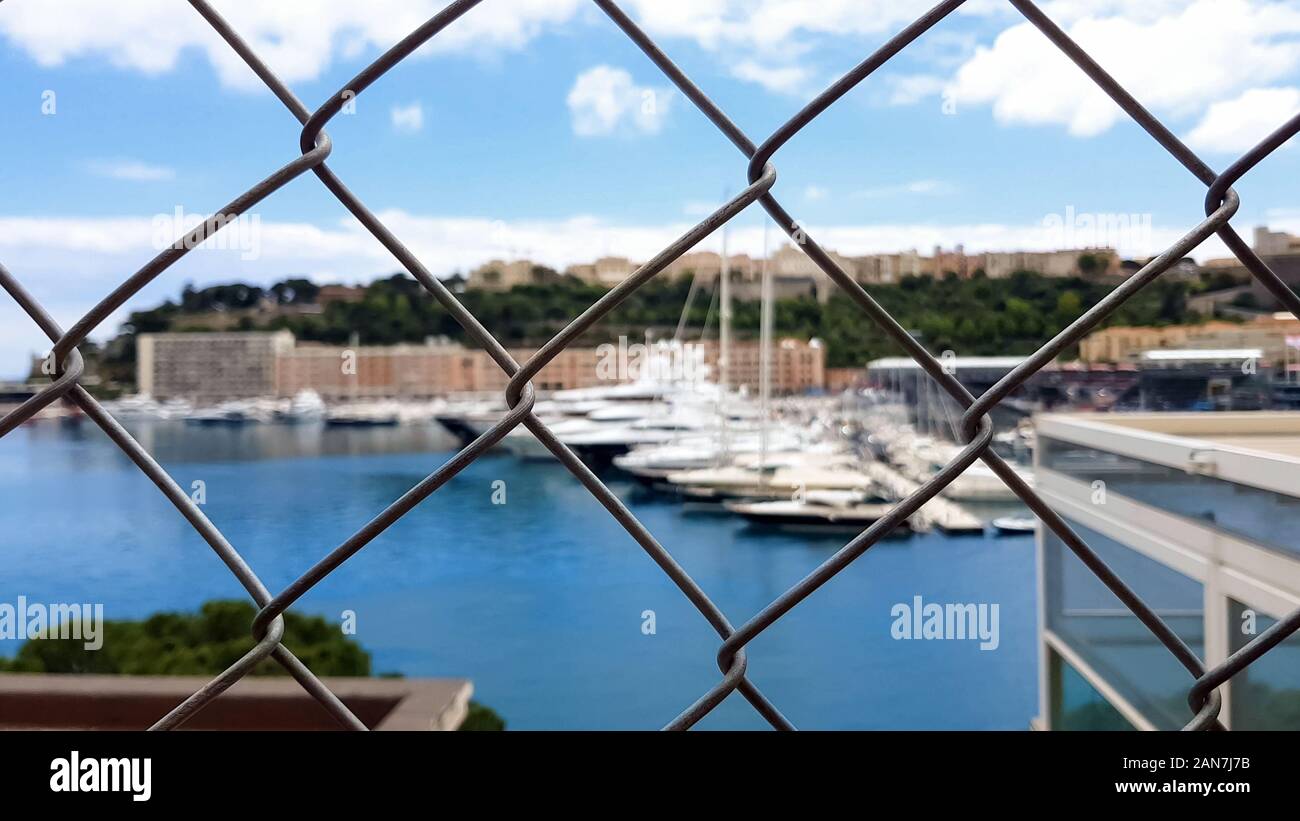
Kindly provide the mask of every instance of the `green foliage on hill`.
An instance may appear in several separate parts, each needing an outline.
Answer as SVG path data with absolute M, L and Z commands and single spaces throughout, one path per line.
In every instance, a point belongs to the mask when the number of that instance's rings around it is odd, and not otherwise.
M 1110 292 L 1116 284 L 1084 278 L 1048 278 L 1026 270 L 1004 279 L 909 276 L 897 284 L 868 286 L 866 290 L 933 352 L 951 350 L 964 355 L 1026 354 L 1034 350 Z M 330 303 L 322 313 L 281 312 L 257 327 L 290 330 L 301 340 L 345 344 L 356 334 L 362 345 L 413 342 L 440 335 L 474 344 L 440 304 L 409 276 L 397 275 L 370 283 L 362 301 Z M 546 341 L 603 295 L 606 289 L 544 270 L 539 284 L 522 285 L 505 292 L 470 290 L 458 297 L 493 334 L 509 346 L 536 346 Z M 773 308 L 777 335 L 822 339 L 827 345 L 829 366 L 860 366 L 871 359 L 901 353 L 847 296 L 836 292 L 824 305 L 811 298 L 780 299 Z M 677 326 L 690 286 L 689 277 L 673 281 L 651 280 L 592 328 L 579 343 L 592 345 L 626 336 L 641 340 L 647 329 L 659 337 L 671 334 Z M 187 291 L 182 301 L 131 314 L 126 333 L 185 329 L 184 318 L 198 311 L 235 309 L 251 304 L 247 286 L 226 286 Z M 1195 286 L 1182 281 L 1160 279 L 1126 302 L 1105 324 L 1162 325 L 1190 321 L 1185 299 Z M 702 286 L 686 319 L 690 335 L 697 336 L 708 317 L 707 336 L 716 336 L 717 311 L 710 304 L 712 286 Z M 748 300 L 733 304 L 734 328 L 739 338 L 758 336 L 759 302 Z M 300 280 L 281 283 L 257 294 L 280 293 L 280 304 L 293 304 L 309 297 Z M 122 345 L 123 356 L 131 356 L 132 345 Z
M 0 658 L 0 671 L 42 673 L 78 673 L 139 675 L 215 675 L 230 666 L 255 645 L 249 629 L 257 610 L 250 601 L 220 600 L 204 603 L 198 614 L 158 613 L 142 621 L 104 621 L 101 649 L 88 651 L 82 639 L 43 639 L 26 641 L 12 660 Z M 285 614 L 285 645 L 319 676 L 370 676 L 371 658 L 355 641 L 343 635 L 338 626 L 318 616 L 305 616 L 290 611 Z M 254 675 L 286 675 L 284 668 L 269 658 L 252 670 Z

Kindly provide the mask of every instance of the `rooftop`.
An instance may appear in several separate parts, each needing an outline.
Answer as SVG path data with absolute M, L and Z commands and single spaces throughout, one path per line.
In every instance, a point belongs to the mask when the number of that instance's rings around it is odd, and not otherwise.
M 144 730 L 211 680 L 207 677 L 173 676 L 139 676 L 0 673 L 0 729 Z M 466 716 L 473 685 L 462 679 L 326 678 L 323 682 L 372 730 L 456 730 Z M 295 681 L 287 676 L 250 676 L 243 678 L 186 723 L 186 729 L 337 730 L 333 718 Z

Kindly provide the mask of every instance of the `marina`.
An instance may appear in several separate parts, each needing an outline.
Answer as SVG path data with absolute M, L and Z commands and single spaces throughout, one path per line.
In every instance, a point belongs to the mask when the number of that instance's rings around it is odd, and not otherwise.
M 658 493 L 689 503 L 709 502 L 753 522 L 792 523 L 843 530 L 854 521 L 866 526 L 879 517 L 862 509 L 851 515 L 845 507 L 890 505 L 910 495 L 961 451 L 960 445 L 914 429 L 908 408 L 892 395 L 868 389 L 852 395 L 772 398 L 767 401 L 705 381 L 685 384 L 648 381 L 549 393 L 537 401 L 534 412 L 559 441 L 595 469 L 629 478 Z M 182 401 L 157 402 L 141 395 L 105 402 L 109 412 L 127 422 L 180 421 L 191 427 L 241 428 L 253 425 L 275 431 L 279 426 L 357 428 L 433 425 L 462 447 L 481 436 L 507 412 L 500 398 L 469 396 L 417 403 L 394 400 L 373 400 L 328 404 L 309 391 L 289 399 L 255 398 L 195 407 Z M 952 534 L 1032 532 L 1032 526 L 1011 491 L 981 462 L 974 463 L 942 492 L 910 517 L 905 527 L 921 532 L 936 529 Z M 519 425 L 492 450 L 522 462 L 555 462 L 555 458 L 526 427 Z M 1000 447 L 1009 451 L 1015 470 L 1032 486 L 1033 476 L 1025 464 L 1033 444 L 1014 428 L 999 434 Z M 755 503 L 782 503 L 777 507 L 751 507 Z M 1004 522 L 994 525 L 988 506 Z

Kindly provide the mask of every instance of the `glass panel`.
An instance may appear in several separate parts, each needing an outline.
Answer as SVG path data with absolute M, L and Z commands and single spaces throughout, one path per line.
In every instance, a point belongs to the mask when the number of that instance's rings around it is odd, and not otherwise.
M 1300 633 L 1294 633 L 1232 678 L 1230 685 L 1230 704 L 1231 726 L 1233 730 L 1300 730 Z M 1276 620 L 1229 598 L 1229 652 L 1238 651 L 1257 635 L 1275 624 Z
M 1185 699 L 1193 680 L 1190 674 L 1138 619 L 1097 578 L 1053 532 L 1044 533 L 1044 571 L 1047 626 L 1155 726 L 1162 729 L 1180 729 L 1192 716 Z M 1133 589 L 1198 656 L 1204 657 L 1203 585 L 1089 528 L 1070 522 L 1072 529 Z
M 1137 729 L 1091 685 L 1078 671 L 1055 652 L 1050 651 L 1052 694 L 1052 715 L 1051 726 L 1053 730 L 1100 731 L 1126 731 Z
M 1107 491 L 1192 519 L 1228 533 L 1232 533 L 1285 553 L 1300 555 L 1294 536 L 1300 528 L 1300 499 L 1207 476 L 1189 474 L 1182 470 L 1047 437 L 1038 437 L 1040 466 L 1088 483 L 1098 480 L 1105 481 Z

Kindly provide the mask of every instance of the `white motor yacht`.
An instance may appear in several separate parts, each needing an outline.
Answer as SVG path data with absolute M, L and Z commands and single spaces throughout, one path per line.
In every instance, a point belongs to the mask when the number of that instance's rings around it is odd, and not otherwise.
M 276 409 L 274 415 L 275 421 L 298 424 L 316 422 L 324 419 L 326 412 L 326 406 L 323 400 L 316 391 L 308 389 L 301 390 L 289 401 L 287 405 Z
M 334 426 L 367 427 L 397 425 L 400 420 L 399 410 L 395 403 L 381 402 L 362 402 L 336 406 L 329 409 L 325 416 L 326 425 Z

